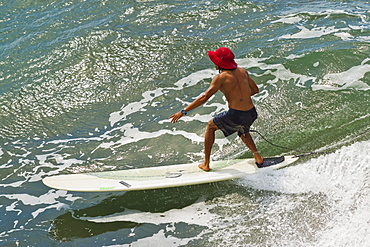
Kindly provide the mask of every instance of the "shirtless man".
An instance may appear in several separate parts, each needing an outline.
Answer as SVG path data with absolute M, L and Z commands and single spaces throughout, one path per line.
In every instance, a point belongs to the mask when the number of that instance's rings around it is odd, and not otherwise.
M 240 137 L 253 154 L 257 164 L 263 164 L 263 158 L 258 152 L 254 142 L 249 132 L 250 127 L 257 117 L 257 113 L 251 98 L 251 96 L 259 92 L 258 87 L 245 69 L 240 68 L 234 60 L 234 54 L 229 48 L 222 47 L 214 51 L 209 51 L 208 54 L 211 60 L 215 65 L 216 68 L 220 73 L 214 77 L 208 89 L 198 98 L 182 110 L 178 112 L 170 117 L 172 123 L 178 122 L 179 119 L 188 112 L 202 105 L 213 95 L 219 90 L 224 94 L 228 102 L 229 111 L 216 115 L 213 120 L 209 120 L 205 135 L 204 150 L 205 157 L 204 162 L 198 166 L 205 171 L 210 171 L 210 162 L 211 150 L 215 140 L 215 131 L 220 130 L 224 133 L 225 137 L 237 132 Z

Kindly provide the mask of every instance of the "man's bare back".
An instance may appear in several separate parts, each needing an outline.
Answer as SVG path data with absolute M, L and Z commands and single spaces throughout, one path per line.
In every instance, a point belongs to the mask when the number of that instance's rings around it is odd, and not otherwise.
M 221 85 L 220 90 L 225 96 L 228 102 L 228 107 L 236 110 L 247 111 L 254 107 L 251 97 L 252 95 L 257 94 L 259 90 L 255 83 L 249 76 L 246 70 L 239 67 L 233 70 L 224 70 L 213 79 L 217 80 L 221 80 Z

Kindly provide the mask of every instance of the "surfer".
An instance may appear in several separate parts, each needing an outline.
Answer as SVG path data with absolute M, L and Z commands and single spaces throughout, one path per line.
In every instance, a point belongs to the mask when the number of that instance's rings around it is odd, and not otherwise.
M 235 56 L 229 48 L 222 47 L 214 51 L 208 51 L 208 56 L 215 65 L 215 68 L 220 72 L 212 80 L 208 89 L 202 95 L 180 111 L 170 117 L 171 123 L 175 123 L 188 112 L 202 105 L 213 95 L 220 90 L 225 96 L 228 103 L 229 110 L 219 114 L 209 121 L 206 129 L 204 145 L 204 153 L 205 155 L 204 162 L 198 166 L 205 171 L 210 171 L 210 158 L 212 147 L 215 142 L 215 130 L 221 130 L 226 137 L 236 132 L 253 154 L 258 167 L 263 164 L 263 158 L 258 152 L 255 144 L 249 132 L 250 127 L 257 117 L 257 113 L 251 98 L 251 96 L 259 92 L 258 87 L 245 69 L 239 67 L 234 60 Z

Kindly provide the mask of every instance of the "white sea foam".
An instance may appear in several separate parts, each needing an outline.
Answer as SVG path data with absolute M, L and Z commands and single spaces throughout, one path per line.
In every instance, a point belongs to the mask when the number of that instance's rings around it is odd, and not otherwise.
M 128 115 L 140 111 L 145 111 L 145 106 L 147 106 L 151 101 L 157 97 L 166 93 L 170 90 L 180 90 L 184 88 L 193 86 L 203 79 L 213 77 L 216 71 L 209 69 L 198 71 L 193 73 L 188 76 L 181 79 L 174 84 L 175 87 L 164 88 L 160 88 L 153 90 L 147 91 L 142 94 L 143 99 L 138 102 L 133 102 L 126 105 L 122 107 L 120 111 L 112 112 L 109 119 L 111 126 L 113 126 L 118 122 L 126 119 Z
M 348 16 L 356 17 L 360 19 L 362 23 L 367 23 L 367 17 L 365 13 L 357 13 L 349 12 L 345 10 L 331 9 L 326 9 L 326 10 L 315 12 L 307 11 L 309 12 L 300 12 L 297 14 L 290 14 L 283 16 L 282 16 L 278 19 L 274 21 L 271 22 L 274 23 L 280 23 L 278 22 L 290 24 L 297 23 L 303 20 L 305 19 L 299 16 L 305 14 L 307 14 L 305 15 L 314 16 L 318 16 L 329 17 L 335 15 L 340 15 L 344 14 Z
M 42 213 L 50 209 L 55 209 L 59 210 L 63 209 L 67 209 L 70 207 L 68 203 L 61 202 L 57 199 L 62 198 L 66 201 L 72 202 L 78 199 L 83 199 L 80 197 L 76 197 L 69 194 L 65 191 L 57 190 L 50 190 L 44 194 L 39 196 L 35 196 L 28 194 L 2 194 L 0 197 L 3 197 L 13 201 L 14 202 L 5 207 L 7 212 L 15 212 L 19 215 L 22 216 L 24 208 L 23 205 L 30 206 L 38 206 L 37 210 L 36 210 L 31 213 L 32 217 L 28 218 L 27 222 L 21 222 L 18 220 L 14 222 L 14 231 L 18 230 L 18 227 L 22 228 L 34 219 L 38 217 Z M 19 222 L 22 226 L 17 226 Z M 0 236 L 6 233 L 0 233 Z M 22 202 L 21 204 L 18 202 Z
M 318 194 L 324 194 L 328 200 L 325 203 L 332 205 L 321 217 L 328 218 L 323 231 L 318 232 L 317 246 L 336 246 L 340 245 L 355 246 L 369 246 L 370 240 L 370 232 L 369 228 L 370 214 L 367 209 L 370 205 L 370 189 L 369 184 L 370 170 L 368 164 L 370 164 L 370 158 L 369 154 L 370 146 L 370 141 L 366 141 L 356 143 L 350 146 L 343 147 L 334 153 L 328 155 L 324 155 L 306 162 L 277 171 L 275 171 L 271 174 L 261 174 L 250 176 L 238 181 L 245 186 L 249 186 L 259 189 L 274 191 L 286 194 L 305 194 L 309 193 Z M 329 217 L 332 214 L 336 216 L 333 218 Z
M 299 32 L 294 34 L 290 34 L 284 35 L 279 38 L 284 39 L 302 39 L 315 38 L 319 37 L 333 33 L 334 33 L 351 30 L 348 28 L 335 28 L 334 26 L 326 27 L 317 27 L 310 29 L 307 28 L 303 26 L 299 26 L 297 27 L 301 30 Z
M 345 41 L 352 40 L 354 37 L 350 34 L 346 32 L 337 32 L 339 33 L 335 33 L 334 35 L 341 38 L 341 39 Z
M 242 184 L 265 190 L 270 190 L 285 193 L 304 193 L 311 192 L 318 193 L 328 191 L 335 190 L 336 186 L 343 186 L 352 188 L 354 192 L 358 190 L 358 186 L 365 181 L 357 178 L 365 176 L 364 172 L 368 171 L 366 167 L 370 160 L 369 152 L 370 148 L 370 141 L 356 143 L 348 147 L 344 147 L 333 153 L 328 155 L 324 155 L 299 165 L 289 167 L 270 173 L 265 173 L 248 176 L 243 180 L 239 180 Z M 262 179 L 263 183 L 259 183 Z M 353 186 L 355 182 L 357 186 Z
M 37 172 L 32 172 L 28 175 L 25 175 L 26 179 L 31 182 L 37 181 L 41 180 L 43 176 L 48 175 L 53 175 L 57 174 L 61 171 L 75 164 L 82 164 L 86 161 L 76 159 L 74 158 L 69 158 L 68 155 L 63 155 L 56 152 L 58 151 L 56 151 L 45 154 L 36 155 L 36 159 L 40 162 L 38 167 L 39 171 Z M 46 172 L 45 172 L 40 169 L 41 167 L 45 167 L 54 168 L 52 171 Z M 56 165 L 51 162 L 49 162 L 49 160 L 53 160 L 55 161 L 57 165 Z
M 263 63 L 264 59 L 253 59 L 252 62 L 250 58 L 248 59 L 240 59 L 236 60 L 241 66 L 245 66 L 247 68 L 253 67 L 257 67 L 265 72 L 261 75 L 253 74 L 253 76 L 258 77 L 268 74 L 274 76 L 274 78 L 267 80 L 263 85 L 267 84 L 275 86 L 280 81 L 294 81 L 295 85 L 299 87 L 306 87 L 307 82 L 315 81 L 316 77 L 304 75 L 305 74 L 299 74 L 292 72 L 282 64 L 271 64 Z M 262 100 L 268 96 L 268 92 L 264 91 L 266 92 L 261 92 L 257 95 L 253 97 L 256 100 Z M 301 56 L 293 56 L 289 58 L 291 59 L 297 58 Z M 263 98 L 259 96 L 264 95 Z
M 303 12 L 296 14 L 291 14 L 283 16 L 278 19 L 271 22 L 272 23 L 283 23 L 297 26 L 300 30 L 299 32 L 292 34 L 281 35 L 278 39 L 305 39 L 316 38 L 324 36 L 329 34 L 333 34 L 338 37 L 344 40 L 349 40 L 353 38 L 353 37 L 348 31 L 355 29 L 359 29 L 363 30 L 366 29 L 366 25 L 368 23 L 366 14 L 348 12 L 344 10 L 329 10 L 331 9 L 319 12 L 305 12 L 305 14 L 312 16 L 322 16 L 328 18 L 334 15 L 341 15 L 343 14 L 357 18 L 359 18 L 364 25 L 352 26 L 354 25 L 348 25 L 348 27 L 342 28 L 338 28 L 334 26 L 317 27 L 309 28 L 305 27 L 304 25 L 307 20 L 300 16 Z M 359 36 L 355 39 L 358 40 Z M 269 40 L 273 41 L 274 39 Z
M 353 88 L 359 90 L 369 90 L 370 86 L 366 82 L 362 81 L 366 74 L 370 72 L 370 63 L 369 65 L 370 58 L 365 58 L 360 65 L 354 66 L 346 71 L 338 73 L 330 73 L 325 75 L 322 80 L 317 80 L 319 81 L 312 86 L 313 90 L 340 90 Z
M 285 16 L 277 20 L 270 22 L 273 23 L 279 23 L 279 22 L 288 24 L 292 24 L 297 23 L 303 20 L 302 19 L 302 18 L 298 16 L 294 15 L 287 15 L 289 16 Z
M 182 135 L 194 142 L 202 142 L 203 138 L 194 133 L 191 133 L 183 131 L 163 129 L 158 131 L 150 132 L 141 131 L 137 128 L 136 128 L 130 123 L 128 123 L 118 128 L 122 132 L 121 137 L 118 141 L 102 142 L 97 148 L 109 148 L 113 147 L 116 148 L 120 146 L 129 144 L 137 142 L 141 140 L 155 138 L 161 136 L 165 134 L 176 135 Z

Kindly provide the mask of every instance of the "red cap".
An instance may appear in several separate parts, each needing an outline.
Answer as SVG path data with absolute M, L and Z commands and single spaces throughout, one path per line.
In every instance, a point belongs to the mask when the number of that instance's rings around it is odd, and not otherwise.
M 224 47 L 220 47 L 215 51 L 208 51 L 208 54 L 210 58 L 213 63 L 221 68 L 226 69 L 233 69 L 237 68 L 237 64 L 234 60 L 235 57 L 232 51 L 228 48 Z

